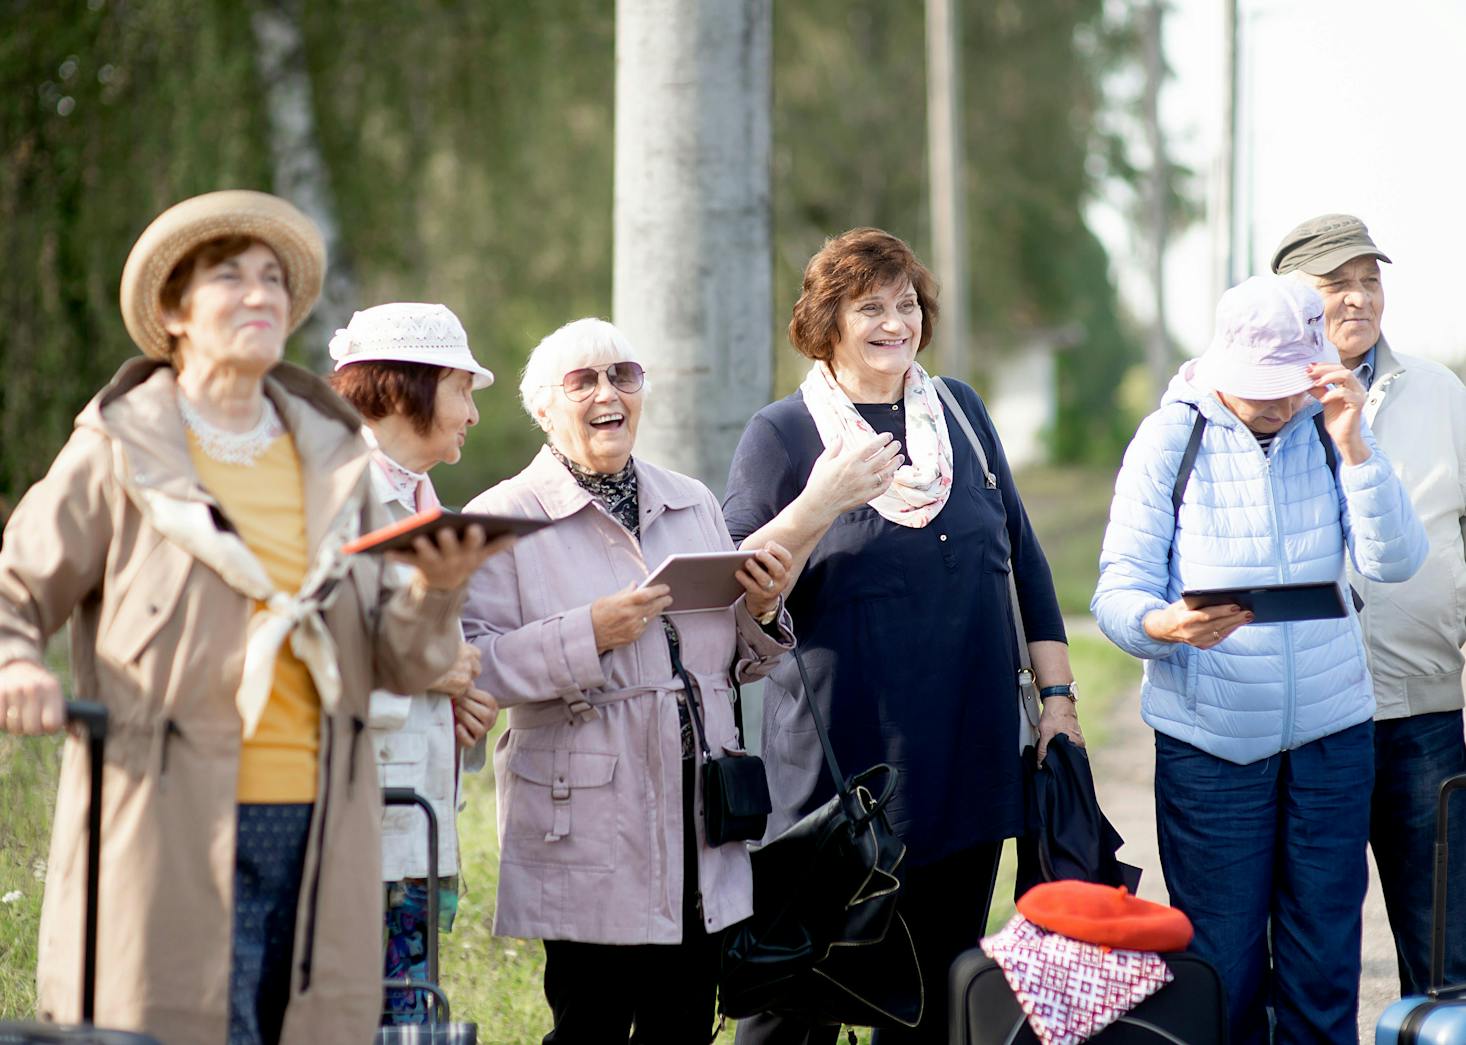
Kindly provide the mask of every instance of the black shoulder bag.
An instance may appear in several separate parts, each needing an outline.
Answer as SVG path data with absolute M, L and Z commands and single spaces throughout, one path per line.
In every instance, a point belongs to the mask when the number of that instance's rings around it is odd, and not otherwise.
M 880 1027 L 916 1027 L 924 1004 L 922 980 L 909 930 L 896 909 L 905 845 L 889 824 L 884 811 L 897 786 L 898 772 L 890 765 L 878 764 L 848 779 L 841 774 L 825 724 L 816 707 L 802 657 L 796 648 L 794 656 L 836 795 L 767 844 L 753 850 L 754 915 L 725 933 L 720 987 L 720 1008 L 724 1014 L 738 1019 L 763 1012 L 791 1013 L 813 1022 Z
M 674 671 L 683 682 L 694 732 L 703 756 L 701 771 L 705 832 L 709 846 L 717 847 L 731 841 L 758 840 L 764 834 L 772 805 L 763 761 L 755 755 L 740 753 L 714 758 L 707 742 L 698 693 L 680 658 L 679 645 L 669 637 L 669 650 Z M 735 691 L 734 715 L 740 746 L 743 736 L 740 690 L 730 671 Z

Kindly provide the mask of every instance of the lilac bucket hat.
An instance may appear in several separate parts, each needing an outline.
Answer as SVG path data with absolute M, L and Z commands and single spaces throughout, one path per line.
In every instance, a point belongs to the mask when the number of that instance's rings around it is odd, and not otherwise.
M 1315 290 L 1293 276 L 1257 275 L 1224 292 L 1217 306 L 1214 338 L 1193 369 L 1192 380 L 1196 386 L 1247 399 L 1265 400 L 1286 398 L 1307 390 L 1315 384 L 1306 371 L 1310 364 L 1341 361 L 1336 348 L 1323 334 L 1324 303 Z

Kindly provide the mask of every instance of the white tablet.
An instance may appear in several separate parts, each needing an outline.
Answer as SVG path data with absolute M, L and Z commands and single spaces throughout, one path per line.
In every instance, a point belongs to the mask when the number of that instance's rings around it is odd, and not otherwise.
M 754 553 L 748 551 L 681 553 L 668 556 L 639 587 L 666 584 L 671 588 L 672 604 L 664 613 L 672 614 L 724 609 L 732 605 L 745 590 L 735 577 L 737 571 Z

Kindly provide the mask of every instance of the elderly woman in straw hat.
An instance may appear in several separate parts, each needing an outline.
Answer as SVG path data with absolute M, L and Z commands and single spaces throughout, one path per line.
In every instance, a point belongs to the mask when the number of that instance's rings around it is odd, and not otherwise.
M 317 228 L 288 203 L 262 193 L 227 190 L 190 199 L 164 212 L 141 235 L 124 268 L 121 297 L 125 326 L 146 357 L 130 360 L 77 418 L 75 434 L 11 516 L 0 555 L 0 723 L 11 732 L 33 734 L 60 729 L 64 714 L 57 680 L 41 665 L 46 640 L 70 617 L 75 688 L 112 711 L 103 821 L 97 1021 L 178 1042 L 360 1042 L 370 1038 L 380 1004 L 380 913 L 378 792 L 366 726 L 371 691 L 421 692 L 451 668 L 460 645 L 454 622 L 468 576 L 493 549 L 480 534 L 417 543 L 405 579 L 377 558 L 343 556 L 344 542 L 389 520 L 368 477 L 373 464 L 356 415 L 319 379 L 281 361 L 285 338 L 308 314 L 320 289 L 325 254 Z M 41 929 L 38 1003 L 43 1019 L 75 1020 L 81 939 L 86 763 L 74 741 L 65 750 Z
M 329 343 L 336 370 L 329 383 L 366 419 L 365 437 L 373 448 L 370 475 L 373 496 L 395 520 L 440 504 L 428 473 L 438 465 L 458 462 L 468 429 L 479 421 L 473 393 L 492 384 L 494 375 L 475 361 L 461 322 L 444 304 L 388 303 L 357 312 Z M 479 770 L 484 764 L 483 737 L 497 716 L 497 703 L 472 684 L 481 667 L 476 647 L 461 641 L 456 665 L 422 694 L 411 696 L 380 690 L 371 694 L 369 728 L 382 786 L 411 787 L 432 801 L 439 825 L 440 924 L 450 930 L 457 906 L 459 853 L 456 826 L 460 769 Z M 385 975 L 390 979 L 426 979 L 427 855 L 422 816 L 414 809 L 384 809 L 382 847 L 386 913 Z M 428 1015 L 422 992 L 389 991 L 383 1023 L 421 1023 Z
M 465 633 L 483 652 L 481 683 L 508 707 L 509 728 L 495 747 L 501 865 L 494 929 L 500 935 L 543 939 L 546 958 L 544 991 L 555 1022 L 546 1043 L 707 1042 L 712 1026 L 721 931 L 752 914 L 750 855 L 738 837 L 714 845 L 706 832 L 698 766 L 742 753 L 731 701 L 735 681 L 764 675 L 793 643 L 781 597 L 791 575 L 789 553 L 774 542 L 749 550 L 736 574 L 744 593 L 726 608 L 680 614 L 667 584 L 641 586 L 650 572 L 672 553 L 734 551 L 717 502 L 704 484 L 632 455 L 645 396 L 644 372 L 624 334 L 606 321 L 582 318 L 546 336 L 528 358 L 520 388 L 524 408 L 545 433 L 547 444 L 524 470 L 473 500 L 472 509 L 556 520 L 477 572 L 464 613 Z
M 1233 1042 L 1355 1041 L 1373 756 L 1374 699 L 1357 617 L 1346 605 L 1337 617 L 1264 623 L 1239 604 L 1190 605 L 1182 592 L 1305 582 L 1340 583 L 1347 557 L 1371 581 L 1406 581 L 1426 558 L 1426 537 L 1406 494 L 1363 420 L 1364 389 L 1323 333 L 1323 300 L 1302 281 L 1257 276 L 1226 292 L 1217 306 L 1215 339 L 1202 358 L 1184 364 L 1155 411 L 1140 424 L 1118 476 L 1092 609 L 1107 637 L 1145 663 L 1140 713 L 1156 734 L 1155 795 L 1160 857 L 1169 897 L 1196 926 L 1192 949 L 1216 965 L 1226 989 Z

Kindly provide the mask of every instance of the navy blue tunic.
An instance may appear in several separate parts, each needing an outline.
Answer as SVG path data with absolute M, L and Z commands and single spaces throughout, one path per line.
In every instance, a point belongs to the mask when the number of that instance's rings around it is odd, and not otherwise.
M 926 864 L 980 843 L 1020 835 L 1025 825 L 1017 739 L 1016 654 L 1005 568 L 1011 550 L 1029 641 L 1066 639 L 1049 568 L 1027 519 L 988 413 L 976 392 L 964 384 L 949 382 L 983 443 L 999 487 L 987 490 L 974 453 L 956 422 L 949 422 L 954 460 L 954 487 L 941 513 L 924 529 L 891 524 L 867 505 L 842 514 L 816 546 L 787 603 L 819 708 L 830 730 L 842 773 L 849 775 L 886 761 L 902 774 L 890 811 L 891 824 L 906 840 L 911 865 Z M 736 543 L 763 526 L 798 496 L 823 446 L 799 392 L 764 408 L 748 423 L 732 461 L 723 513 Z M 763 708 L 763 751 L 775 806 L 770 838 L 834 795 L 792 657 L 785 660 L 767 680 Z M 857 405 L 872 427 L 905 442 L 904 408 L 899 404 Z

